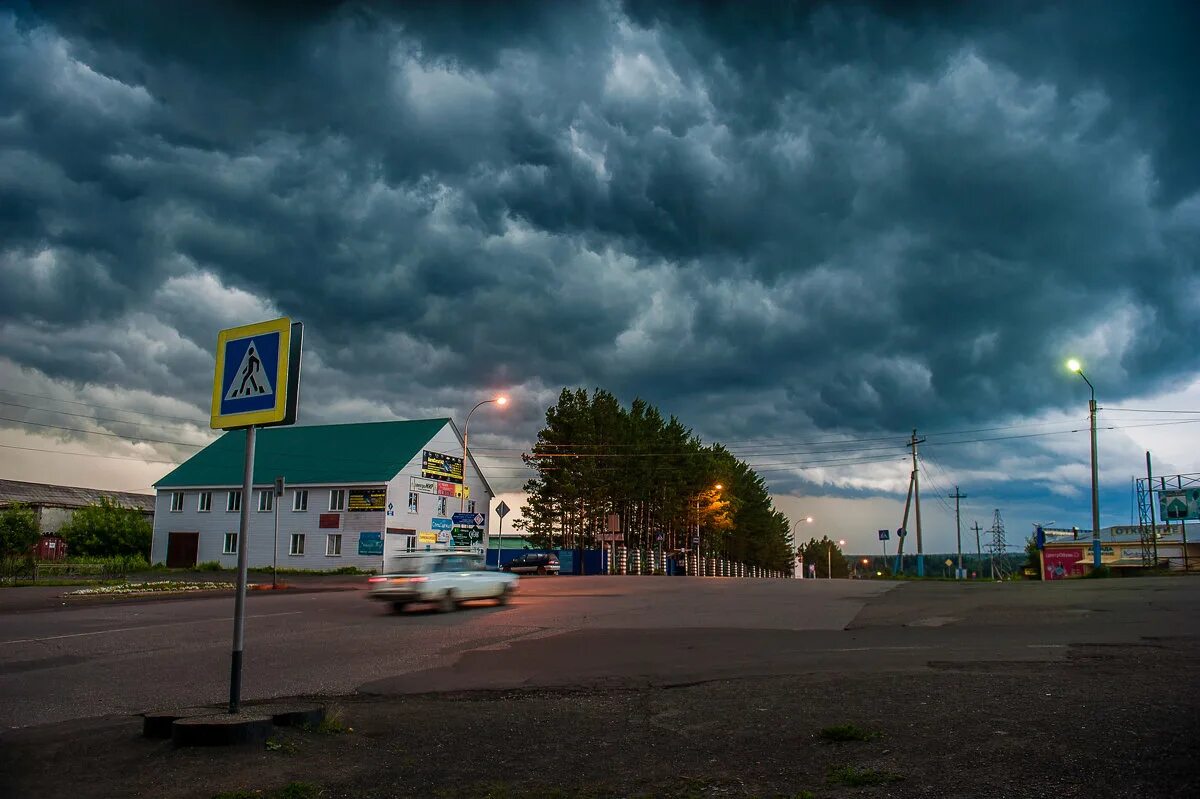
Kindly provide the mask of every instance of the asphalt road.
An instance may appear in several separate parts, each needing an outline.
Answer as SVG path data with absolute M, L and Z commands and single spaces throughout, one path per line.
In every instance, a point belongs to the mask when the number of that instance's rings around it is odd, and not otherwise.
M 253 595 L 248 602 L 243 697 L 249 699 L 306 694 L 407 694 L 449 690 L 566 686 L 683 685 L 715 679 L 825 672 L 889 672 L 958 663 L 1062 660 L 1074 644 L 1129 644 L 1155 637 L 1196 636 L 1200 631 L 1200 580 L 1180 578 L 997 584 L 914 583 L 677 578 L 524 578 L 517 599 L 507 607 L 480 605 L 452 614 L 411 612 L 398 616 L 364 598 L 364 587 L 339 592 Z M 0 725 L 12 728 L 160 707 L 221 702 L 227 693 L 232 598 L 223 597 L 17 610 L 0 595 Z

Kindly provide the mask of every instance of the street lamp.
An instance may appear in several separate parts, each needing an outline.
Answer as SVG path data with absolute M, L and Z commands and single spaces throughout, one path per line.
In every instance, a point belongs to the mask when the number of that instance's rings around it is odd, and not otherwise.
M 803 551 L 798 547 L 795 535 L 795 531 L 798 525 L 802 522 L 812 524 L 815 519 L 811 516 L 806 516 L 793 522 L 790 529 L 791 541 L 791 549 L 799 561 L 799 570 L 798 579 L 804 579 L 803 572 L 804 568 Z
M 830 540 L 827 550 L 827 579 L 832 579 L 831 557 L 833 542 Z M 838 544 L 840 549 L 846 545 L 846 540 L 839 540 Z
M 1081 362 L 1073 358 L 1067 362 L 1067 368 L 1071 371 L 1077 373 L 1087 384 L 1091 393 L 1089 404 L 1090 434 L 1091 470 L 1093 549 L 1093 567 L 1098 569 L 1101 565 L 1101 551 L 1099 525 L 1098 468 L 1096 417 L 1097 407 L 1094 387 L 1083 372 Z
M 696 568 L 697 576 L 704 576 L 703 571 L 701 557 L 700 530 L 701 526 L 700 511 L 700 496 L 696 497 L 696 533 L 695 537 L 696 541 Z M 725 487 L 720 483 L 715 483 L 712 488 L 716 491 L 721 491 Z
M 469 412 L 463 427 L 463 477 L 462 488 L 460 496 L 460 512 L 465 512 L 465 508 L 467 489 L 466 481 L 468 457 L 468 428 L 471 417 L 478 408 L 486 404 L 494 403 L 502 407 L 508 403 L 508 397 L 501 395 L 496 397 L 484 400 L 476 404 Z

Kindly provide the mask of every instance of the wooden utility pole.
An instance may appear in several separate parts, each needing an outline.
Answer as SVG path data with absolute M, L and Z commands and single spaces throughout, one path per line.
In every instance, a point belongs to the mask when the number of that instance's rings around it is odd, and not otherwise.
M 897 532 L 898 541 L 896 561 L 894 571 L 897 575 L 903 573 L 903 563 L 904 545 L 905 541 L 913 491 L 913 482 L 915 474 L 915 469 L 910 475 L 910 481 L 908 489 L 901 527 Z
M 973 527 L 975 533 L 977 544 L 977 567 L 981 572 L 982 568 L 982 560 L 981 539 L 980 534 L 982 529 L 976 520 Z
M 948 495 L 955 499 L 957 554 L 957 567 L 956 578 L 961 579 L 963 574 L 962 557 L 961 530 L 960 500 L 968 496 L 961 494 L 956 484 L 954 494 Z
M 919 492 L 919 471 L 917 461 L 917 444 L 925 442 L 925 438 L 918 438 L 916 429 L 914 427 L 909 444 L 912 451 L 912 489 L 916 521 L 917 559 L 917 576 L 924 577 L 922 525 Z

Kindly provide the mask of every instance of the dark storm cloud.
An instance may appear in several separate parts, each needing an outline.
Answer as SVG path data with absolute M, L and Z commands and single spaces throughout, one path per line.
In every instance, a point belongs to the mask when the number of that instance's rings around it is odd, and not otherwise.
M 649 398 L 711 435 L 747 438 L 765 429 L 863 431 L 1030 416 L 1075 400 L 1068 390 L 1045 390 L 1068 350 L 1083 356 L 1110 396 L 1146 391 L 1199 369 L 1193 338 L 1200 214 L 1196 64 L 1187 34 L 1198 20 L 1187 4 L 1124 8 L 915 6 L 828 4 L 634 4 L 303 5 L 87 3 L 0 11 L 0 245 L 2 355 L 51 377 L 203 397 L 204 359 L 216 327 L 278 310 L 308 322 L 314 416 L 436 413 L 463 405 L 460 394 L 515 384 L 546 403 L 561 385 L 600 385 Z M 533 428 L 540 409 L 526 406 L 524 428 Z M 55 336 L 80 350 L 65 358 Z

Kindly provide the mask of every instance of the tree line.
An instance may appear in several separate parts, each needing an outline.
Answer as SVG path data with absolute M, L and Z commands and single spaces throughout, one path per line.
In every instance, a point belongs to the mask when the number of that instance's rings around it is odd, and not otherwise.
M 636 398 L 627 409 L 607 390 L 563 389 L 556 404 L 546 411 L 546 423 L 524 461 L 538 473 L 524 484 L 528 499 L 517 525 L 536 547 L 597 547 L 614 513 L 626 547 L 669 551 L 695 550 L 694 537 L 699 534 L 701 554 L 773 569 L 789 571 L 793 564 L 788 519 L 774 507 L 761 476 L 719 444 L 706 445 L 675 416 L 665 417 L 655 406 Z

